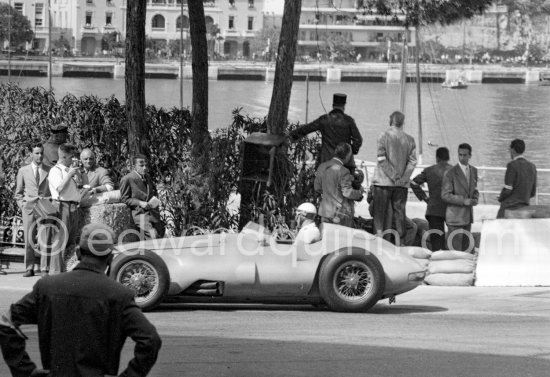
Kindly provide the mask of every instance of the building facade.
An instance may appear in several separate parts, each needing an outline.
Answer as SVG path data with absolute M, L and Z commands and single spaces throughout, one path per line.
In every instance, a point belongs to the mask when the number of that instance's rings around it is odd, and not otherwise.
M 368 14 L 363 7 L 363 0 L 303 0 L 298 39 L 298 57 L 318 57 L 322 56 L 335 60 L 347 60 L 351 59 L 360 60 L 387 60 L 389 55 L 394 51 L 399 51 L 402 47 L 405 35 L 407 38 L 407 45 L 415 47 L 414 29 L 409 28 L 407 32 L 403 26 L 403 15 L 385 16 L 380 16 Z
M 48 14 L 51 19 L 52 46 L 66 44 L 75 55 L 92 56 L 102 55 L 107 47 L 105 39 L 123 41 L 126 31 L 126 13 L 128 0 L 12 0 L 11 4 L 30 20 L 35 34 L 35 40 L 26 48 L 47 51 L 48 39 Z M 251 42 L 263 25 L 263 16 L 264 0 L 203 0 L 204 4 L 209 52 L 230 58 L 249 57 L 251 53 Z M 180 42 L 183 33 L 184 53 L 188 53 L 190 45 L 189 18 L 187 0 L 147 0 L 146 27 L 146 34 L 153 44 L 149 47 L 156 52 L 169 53 L 171 44 Z M 0 0 L 7 4 L 10 0 Z

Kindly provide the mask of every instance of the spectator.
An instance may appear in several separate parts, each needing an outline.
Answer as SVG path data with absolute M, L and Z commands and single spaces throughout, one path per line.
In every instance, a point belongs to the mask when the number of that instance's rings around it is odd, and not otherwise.
M 403 131 L 405 115 L 397 111 L 390 115 L 390 125 L 389 129 L 381 133 L 377 142 L 377 165 L 373 179 L 374 188 L 373 193 L 373 217 L 376 234 L 396 243 L 400 243 L 405 235 L 405 209 L 410 178 L 417 163 L 415 142 L 413 137 Z M 392 228 L 394 223 L 397 239 L 393 239 L 387 231 Z M 392 210 L 388 212 L 388 204 Z
M 161 344 L 160 338 L 154 326 L 148 321 L 134 301 L 134 292 L 106 276 L 105 271 L 112 259 L 112 250 L 114 235 L 112 229 L 102 224 L 88 224 L 82 230 L 78 255 L 80 262 L 73 271 L 65 274 L 39 279 L 32 291 L 12 306 L 0 321 L 0 342 L 3 356 L 13 376 L 45 375 L 52 376 L 101 376 L 118 374 L 121 350 L 128 336 L 135 340 L 134 357 L 120 376 L 146 376 L 156 361 Z M 39 371 L 25 350 L 25 336 L 18 327 L 25 324 L 37 324 L 42 365 L 45 370 Z
M 310 244 L 319 241 L 321 237 L 320 231 L 315 222 L 315 218 L 317 214 L 316 207 L 311 203 L 306 202 L 301 204 L 297 209 L 295 218 L 299 231 L 296 237 L 295 242 L 302 242 L 306 244 Z
M 91 195 L 114 190 L 114 184 L 109 175 L 108 170 L 96 165 L 96 157 L 93 151 L 87 148 L 81 152 L 80 157 L 83 169 L 82 179 L 83 187 L 87 189 Z
M 67 142 L 68 135 L 68 131 L 67 126 L 63 124 L 59 124 L 50 127 L 51 134 L 48 140 L 44 145 L 44 154 L 43 163 L 46 167 L 51 168 L 58 163 L 58 149 L 60 145 Z
M 449 163 L 449 150 L 445 147 L 441 147 L 436 150 L 436 164 L 426 168 L 412 180 L 410 184 L 413 191 L 418 199 L 427 203 L 427 207 L 425 217 L 429 224 L 430 238 L 430 242 L 432 251 L 443 250 L 445 241 L 445 221 L 446 203 L 442 200 L 441 195 L 442 183 L 444 174 L 452 167 Z M 428 197 L 421 186 L 425 183 L 427 183 L 429 193 Z
M 34 275 L 35 251 L 33 245 L 40 245 L 40 271 L 47 275 L 49 268 L 49 257 L 47 247 L 48 241 L 41 240 L 35 244 L 34 240 L 38 235 L 47 236 L 47 232 L 42 223 L 34 214 L 33 209 L 39 199 L 51 196 L 49 186 L 48 175 L 50 169 L 43 164 L 43 155 L 44 149 L 40 143 L 32 143 L 30 149 L 32 162 L 20 168 L 17 174 L 15 195 L 14 196 L 21 210 L 22 214 L 24 234 L 25 254 L 25 265 L 26 271 L 22 277 L 30 277 Z
M 160 218 L 156 188 L 151 179 L 147 174 L 148 169 L 146 156 L 138 154 L 133 159 L 133 164 L 134 170 L 122 178 L 120 183 L 121 201 L 125 203 L 130 207 L 135 225 L 143 232 L 146 239 L 163 238 L 165 230 Z
M 512 161 L 507 164 L 507 169 L 505 175 L 505 181 L 504 186 L 498 198 L 501 204 L 496 218 L 504 218 L 506 209 L 517 209 L 530 204 L 530 198 L 534 197 L 536 193 L 537 177 L 537 173 L 536 166 L 525 158 L 523 154 L 525 150 L 525 144 L 523 140 L 519 139 L 514 139 L 510 145 L 510 154 Z
M 472 149 L 468 143 L 459 144 L 458 151 L 458 155 L 459 163 L 447 171 L 444 175 L 442 185 L 441 197 L 447 204 L 445 219 L 448 227 L 450 247 L 454 250 L 470 252 L 474 250 L 473 239 L 471 232 L 471 225 L 474 219 L 473 214 L 473 207 L 478 204 L 479 193 L 477 189 L 477 184 L 478 176 L 477 169 L 468 163 L 471 157 Z
M 350 144 L 354 155 L 357 154 L 362 144 L 363 139 L 355 123 L 354 119 L 344 113 L 347 96 L 344 94 L 336 93 L 333 97 L 333 109 L 330 113 L 323 115 L 312 122 L 302 126 L 292 131 L 289 136 L 292 140 L 296 140 L 312 132 L 319 131 L 322 137 L 321 153 L 318 161 L 318 165 L 327 161 L 333 157 L 336 146 L 340 143 L 346 143 Z M 345 165 L 352 171 L 355 167 L 355 162 L 352 157 Z
M 82 178 L 78 159 L 75 156 L 75 147 L 71 144 L 66 143 L 59 146 L 58 150 L 59 160 L 57 164 L 50 170 L 49 179 L 49 186 L 52 198 L 57 204 L 58 208 L 59 224 L 59 228 L 54 241 L 55 248 L 52 252 L 50 267 L 50 273 L 55 274 L 65 272 L 67 261 L 73 257 L 76 244 L 77 229 L 79 220 L 79 205 L 81 197 L 79 189 L 82 185 Z
M 333 158 L 321 164 L 317 170 L 314 185 L 315 191 L 320 194 L 322 198 L 320 203 L 319 214 L 324 222 L 335 223 L 353 228 L 354 204 L 353 200 L 361 200 L 363 196 L 363 188 L 357 189 L 353 189 L 352 184 L 353 178 L 349 170 L 344 166 L 352 157 L 352 150 L 350 145 L 346 143 L 339 143 L 336 147 Z

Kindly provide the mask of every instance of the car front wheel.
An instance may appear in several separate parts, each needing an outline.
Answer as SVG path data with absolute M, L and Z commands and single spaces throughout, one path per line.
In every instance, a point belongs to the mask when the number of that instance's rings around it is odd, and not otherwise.
M 375 256 L 369 254 L 365 254 L 340 252 L 331 255 L 325 260 L 321 268 L 319 278 L 319 287 L 321 296 L 331 310 L 343 312 L 361 312 L 370 309 L 383 295 L 385 282 L 383 267 Z
M 157 255 L 150 251 L 145 251 L 135 255 L 120 255 L 115 258 L 110 268 L 110 276 L 118 282 L 134 291 L 136 304 L 144 311 L 148 311 L 153 309 L 160 304 L 169 287 L 169 272 L 163 260 Z

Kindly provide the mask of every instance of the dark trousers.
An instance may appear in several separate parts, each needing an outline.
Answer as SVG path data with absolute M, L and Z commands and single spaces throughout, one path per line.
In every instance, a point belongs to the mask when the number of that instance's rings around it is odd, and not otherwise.
M 78 204 L 73 202 L 65 202 L 57 201 L 58 207 L 58 219 L 59 217 L 58 228 L 56 234 L 53 238 L 52 249 L 52 253 L 50 263 L 50 273 L 55 274 L 65 272 L 67 261 L 74 255 L 78 228 L 79 216 L 79 211 Z
M 470 253 L 474 251 L 475 245 L 472 233 L 471 232 L 471 224 L 461 226 L 454 226 L 448 225 L 448 234 L 447 245 L 450 250 L 465 251 Z
M 51 237 L 50 236 L 50 227 L 45 227 L 43 222 L 36 219 L 33 213 L 28 214 L 24 209 L 22 215 L 24 233 L 25 251 L 25 256 L 24 261 L 26 270 L 34 270 L 34 265 L 39 263 L 35 259 L 35 253 L 37 250 L 40 254 L 40 269 L 43 271 L 48 271 L 49 267 L 49 255 L 51 251 L 49 246 Z
M 445 246 L 445 217 L 429 215 L 425 215 L 429 225 L 430 235 L 431 250 L 434 251 L 443 250 Z
M 373 186 L 373 217 L 374 229 L 378 235 L 383 234 L 385 240 L 392 241 L 391 234 L 385 233 L 387 230 L 392 229 L 392 224 L 400 240 L 393 240 L 401 244 L 406 232 L 405 216 L 406 217 L 405 209 L 408 191 L 407 188 L 388 186 Z
M 145 240 L 155 239 L 164 237 L 165 231 L 164 224 L 160 221 L 156 221 L 148 214 L 141 214 L 134 217 L 135 224 L 139 230 L 143 233 Z

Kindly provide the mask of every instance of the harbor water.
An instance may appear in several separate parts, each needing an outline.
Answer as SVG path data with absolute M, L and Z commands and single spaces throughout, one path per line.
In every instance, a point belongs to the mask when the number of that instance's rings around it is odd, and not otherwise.
M 466 142 L 472 145 L 473 151 L 471 162 L 474 166 L 496 166 L 505 167 L 509 159 L 509 142 L 515 138 L 524 139 L 527 145 L 526 156 L 540 168 L 550 168 L 550 86 L 515 84 L 487 84 L 471 85 L 465 90 L 443 89 L 439 83 L 421 83 L 423 150 L 422 162 L 429 165 L 435 161 L 435 151 L 438 146 L 447 146 L 451 152 L 451 163 L 456 163 L 456 148 L 461 143 Z M 308 96 L 305 82 L 295 81 L 293 85 L 288 118 L 290 122 L 304 123 L 306 119 L 306 96 L 309 100 L 307 118 L 311 121 L 331 109 L 333 93 L 342 92 L 348 94 L 346 112 L 354 118 L 364 139 L 364 144 L 356 158 L 372 161 L 376 158 L 376 141 L 378 134 L 388 126 L 389 115 L 399 107 L 399 84 L 361 82 L 348 82 L 336 83 L 310 82 Z M 252 117 L 266 117 L 270 103 L 274 84 L 261 81 L 220 81 L 209 81 L 209 125 L 211 129 L 226 127 L 231 123 L 231 113 L 236 108 L 242 108 L 242 112 Z M 93 95 L 103 98 L 113 95 L 124 102 L 124 79 L 78 78 L 54 77 L 51 82 L 57 97 L 61 97 L 68 93 L 78 96 Z M 146 103 L 169 108 L 180 106 L 179 79 L 148 79 L 146 83 Z M 412 83 L 407 85 L 405 112 L 406 116 L 405 130 L 418 139 L 418 121 L 416 85 Z M 33 86 L 48 87 L 48 77 L 11 77 L 13 81 L 24 87 Z M 184 80 L 184 106 L 190 106 L 192 93 L 191 80 Z M 546 179 L 542 179 L 539 187 L 550 193 L 550 186 Z M 0 82 L 6 82 L 8 77 L 0 76 Z

